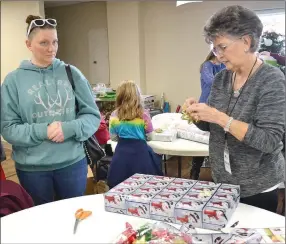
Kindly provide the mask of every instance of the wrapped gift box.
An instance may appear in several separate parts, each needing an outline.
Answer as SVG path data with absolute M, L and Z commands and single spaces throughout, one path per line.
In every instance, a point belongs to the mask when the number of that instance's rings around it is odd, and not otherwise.
M 178 129 L 177 131 L 177 135 L 179 139 L 180 138 L 184 139 L 201 143 L 208 144 L 209 144 L 209 134 L 207 134 L 209 132 L 205 132 L 206 134 L 204 135 L 201 134 L 196 132 L 197 131 L 186 131 Z
M 238 243 L 242 244 L 271 243 L 278 243 L 280 244 L 285 243 L 285 228 L 278 227 L 274 228 L 261 228 L 263 229 L 255 228 L 235 228 L 223 229 L 221 233 L 206 233 L 200 234 L 196 232 L 195 228 L 192 225 L 186 224 L 182 225 L 180 231 L 187 234 L 191 234 L 193 238 L 194 243 L 201 242 L 199 243 L 210 244 L 218 243 L 223 244 L 229 244 Z
M 183 120 L 176 124 L 177 134 L 178 132 L 178 137 L 184 139 L 198 142 L 206 144 L 209 144 L 209 132 L 206 132 L 199 129 L 193 124 L 188 124 L 187 121 Z
M 158 133 L 157 134 L 156 129 L 153 133 L 152 138 L 153 141 L 155 141 L 171 142 L 174 141 L 177 137 L 177 131 L 173 129 L 166 129 L 162 130 L 162 132 Z
M 189 180 L 169 177 L 135 174 L 106 193 L 104 197 L 105 201 L 105 210 L 107 211 L 151 219 L 179 224 L 191 224 L 195 227 L 217 230 L 224 228 L 239 203 L 240 197 L 240 187 L 235 185 L 217 184 L 210 182 Z

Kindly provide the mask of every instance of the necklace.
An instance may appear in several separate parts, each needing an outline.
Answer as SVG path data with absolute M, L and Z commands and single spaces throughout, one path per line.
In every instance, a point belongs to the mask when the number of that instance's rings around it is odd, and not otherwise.
M 247 79 L 245 83 L 244 83 L 242 87 L 237 90 L 233 90 L 233 96 L 236 98 L 240 96 L 241 91 L 248 80 L 249 79 L 254 67 L 255 66 L 257 62 L 257 57 L 251 69 Z M 234 75 L 233 86 L 234 88 L 234 85 L 236 77 L 236 73 Z
M 257 61 L 257 57 L 254 63 L 250 72 L 245 83 L 244 84 L 238 91 L 237 90 L 235 95 L 234 92 L 235 94 L 234 89 L 234 84 L 236 76 L 236 73 L 234 73 L 234 78 L 232 83 L 232 87 L 231 89 L 232 93 L 229 100 L 228 105 L 226 112 L 227 115 L 231 115 L 233 110 L 234 110 L 235 107 L 237 102 L 238 102 L 239 98 L 243 91 L 245 87 L 245 86 L 249 79 L 255 65 Z M 229 112 L 230 107 L 231 99 L 232 101 L 232 96 L 236 97 L 236 100 L 231 110 Z
M 236 99 L 240 94 L 241 90 L 241 88 L 237 90 L 235 90 L 233 91 L 233 95 Z

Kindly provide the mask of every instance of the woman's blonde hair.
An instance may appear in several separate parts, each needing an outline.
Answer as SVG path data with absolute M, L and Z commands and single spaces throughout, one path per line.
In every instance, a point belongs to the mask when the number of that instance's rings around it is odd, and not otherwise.
M 117 115 L 120 121 L 121 120 L 129 121 L 137 118 L 143 118 L 143 111 L 144 111 L 142 103 L 140 91 L 138 87 L 134 81 L 130 80 L 126 80 L 122 81 L 117 89 L 116 94 L 116 105 Z

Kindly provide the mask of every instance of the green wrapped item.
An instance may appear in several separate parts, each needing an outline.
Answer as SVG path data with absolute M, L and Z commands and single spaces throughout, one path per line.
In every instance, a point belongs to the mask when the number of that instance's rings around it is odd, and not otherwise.
M 189 113 L 188 115 L 186 111 L 182 111 L 182 117 L 180 117 L 184 120 L 187 120 L 189 124 L 196 123 L 199 121 L 194 119 L 189 115 Z
M 138 243 L 142 242 L 143 243 L 151 241 L 152 237 L 152 229 L 150 225 L 146 224 L 144 225 L 140 228 L 137 231 L 137 235 Z

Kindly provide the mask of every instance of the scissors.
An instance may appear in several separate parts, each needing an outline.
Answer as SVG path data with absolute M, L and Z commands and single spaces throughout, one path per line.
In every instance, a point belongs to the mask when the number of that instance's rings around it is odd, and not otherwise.
M 91 215 L 93 213 L 90 211 L 85 211 L 81 208 L 82 209 L 78 209 L 75 213 L 75 217 L 76 219 L 74 227 L 74 234 L 76 233 L 77 227 L 80 221 L 84 220 L 85 219 Z

